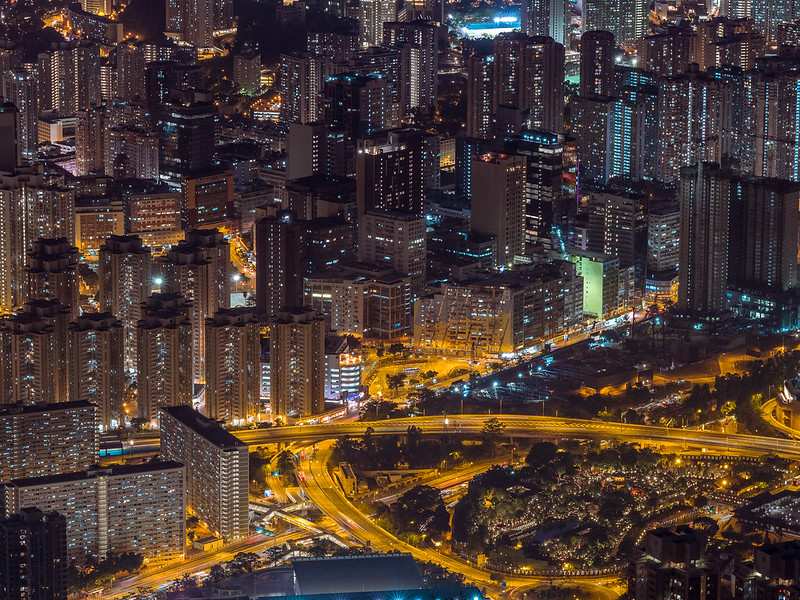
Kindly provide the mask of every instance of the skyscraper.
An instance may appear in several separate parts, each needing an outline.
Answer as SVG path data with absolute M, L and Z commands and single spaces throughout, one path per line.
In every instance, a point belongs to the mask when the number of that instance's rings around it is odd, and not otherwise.
M 106 430 L 124 426 L 126 422 L 125 410 L 123 406 L 125 395 L 124 352 L 124 331 L 121 323 L 111 313 L 96 313 L 84 312 L 68 325 L 69 337 L 69 371 L 70 400 L 91 402 L 98 405 L 97 424 L 101 429 Z
M 636 215 L 642 199 L 635 194 L 608 190 L 593 190 L 589 196 L 589 227 L 588 250 L 618 258 L 621 268 L 629 267 L 634 265 Z
M 9 600 L 67 600 L 67 566 L 66 518 L 56 512 L 44 513 L 36 508 L 26 508 L 18 513 L 0 521 L 0 595 Z
M 261 323 L 253 309 L 242 307 L 230 309 L 221 309 L 205 322 L 206 332 L 206 386 L 205 399 L 206 413 L 209 417 L 235 425 L 252 422 L 260 412 L 260 389 Z
M 137 397 L 139 417 L 151 421 L 157 417 L 159 407 L 174 405 L 191 405 L 193 396 L 192 325 L 189 314 L 189 304 L 181 294 L 154 294 L 145 301 L 142 318 L 137 322 L 137 352 L 138 356 Z
M 63 42 L 38 55 L 38 72 L 39 111 L 53 110 L 63 115 L 71 115 L 82 109 L 101 102 L 100 68 L 101 58 L 100 47 L 96 43 L 81 40 L 72 42 Z
M 497 260 L 496 267 L 509 267 L 513 265 L 515 255 L 523 253 L 525 224 L 524 214 L 526 162 L 524 157 L 497 153 L 487 153 L 477 157 L 472 164 L 472 185 L 470 226 L 472 231 L 494 236 L 497 241 Z
M 360 9 L 358 19 L 360 27 L 359 34 L 362 47 L 373 46 L 377 46 L 382 44 L 384 32 L 383 27 L 385 23 L 398 21 L 397 5 L 395 1 L 389 0 L 365 0 L 359 3 Z
M 681 224 L 679 274 L 679 290 L 678 309 L 687 314 L 709 317 L 716 317 L 726 309 L 726 288 L 728 272 L 728 228 L 730 196 L 730 175 L 714 163 L 700 163 L 694 166 L 681 168 L 679 184 L 679 198 L 681 209 Z
M 117 317 L 122 324 L 124 333 L 124 366 L 127 372 L 135 376 L 137 369 L 136 327 L 143 314 L 142 305 L 150 294 L 152 286 L 152 268 L 150 247 L 144 246 L 139 236 L 111 236 L 100 249 L 98 269 L 99 282 L 98 301 L 100 311 L 109 312 Z
M 271 412 L 274 418 L 300 418 L 324 412 L 324 374 L 325 368 L 324 337 L 325 321 L 312 310 L 305 308 L 289 308 L 276 311 L 270 330 L 270 346 Z
M 183 295 L 189 302 L 189 312 L 192 328 L 193 380 L 198 383 L 205 383 L 205 319 L 212 317 L 220 308 L 227 308 L 230 304 L 232 269 L 230 261 L 230 249 L 228 241 L 219 230 L 210 230 L 194 230 L 187 232 L 185 240 L 173 247 L 159 264 L 164 284 L 163 290 Z
M 188 406 L 171 406 L 162 408 L 160 416 L 161 455 L 167 460 L 175 461 L 186 465 L 187 496 L 186 500 L 187 508 L 207 525 L 209 529 L 224 540 L 229 541 L 247 537 L 249 533 L 249 459 L 248 446 L 223 429 L 218 421 L 205 417 Z
M 401 135 L 391 132 L 385 137 L 378 137 L 365 140 L 357 156 L 357 197 L 359 214 L 376 208 L 406 211 L 416 215 L 422 215 L 424 207 L 423 151 L 418 145 L 402 139 Z
M 569 47 L 571 12 L 570 3 L 566 0 L 523 0 L 521 8 L 521 33 L 532 36 L 551 36 L 556 42 Z

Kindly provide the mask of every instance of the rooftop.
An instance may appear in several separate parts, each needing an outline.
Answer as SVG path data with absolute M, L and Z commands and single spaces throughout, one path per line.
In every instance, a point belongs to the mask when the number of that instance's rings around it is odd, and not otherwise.
M 415 562 L 411 554 L 397 554 L 318 558 L 309 558 L 293 559 L 291 563 L 294 571 L 297 593 L 304 596 L 318 594 L 332 594 L 397 590 L 418 590 L 423 588 L 423 583 Z
M 226 449 L 247 447 L 247 445 L 225 430 L 218 421 L 206 417 L 189 406 L 182 405 L 161 407 L 162 412 L 167 414 L 195 433 L 219 448 Z

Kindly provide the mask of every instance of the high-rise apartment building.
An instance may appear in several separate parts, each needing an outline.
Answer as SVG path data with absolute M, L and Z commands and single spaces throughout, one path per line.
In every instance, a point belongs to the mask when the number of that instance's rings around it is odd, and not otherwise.
M 124 366 L 126 371 L 135 377 L 137 369 L 137 356 L 136 327 L 143 314 L 143 304 L 150 294 L 153 282 L 151 252 L 149 247 L 143 245 L 140 237 L 132 236 L 112 236 L 100 247 L 98 268 L 99 286 L 98 297 L 99 311 L 109 312 L 118 318 L 122 324 L 124 333 Z
M 281 54 L 278 77 L 281 98 L 280 119 L 281 123 L 308 123 L 320 120 L 324 107 L 321 94 L 327 77 L 333 73 L 331 59 L 326 56 L 318 56 L 307 53 Z
M 261 321 L 257 318 L 255 310 L 244 307 L 218 310 L 213 317 L 206 320 L 206 385 L 205 400 L 206 414 L 212 418 L 234 425 L 253 422 L 260 412 L 260 385 Z
M 726 308 L 726 289 L 728 273 L 729 208 L 730 202 L 730 175 L 714 163 L 700 163 L 693 166 L 680 169 L 679 200 L 681 208 L 681 225 L 679 271 L 679 292 L 678 309 L 687 314 L 717 318 Z
M 84 312 L 68 325 L 69 347 L 69 396 L 72 401 L 86 401 L 98 405 L 97 424 L 103 431 L 126 425 L 126 418 L 124 405 L 125 389 L 124 356 L 125 334 L 122 324 L 110 313 L 96 313 Z
M 308 231 L 305 223 L 296 219 L 294 213 L 284 212 L 272 218 L 263 219 L 256 223 L 256 286 L 257 300 L 256 304 L 259 314 L 269 317 L 284 306 L 302 305 L 303 279 L 308 267 Z
M 550 36 L 558 43 L 568 47 L 570 40 L 570 32 L 571 10 L 570 3 L 566 0 L 523 0 L 521 8 L 521 33 L 532 36 Z
M 25 269 L 27 277 L 27 299 L 41 298 L 56 299 L 63 304 L 69 306 L 73 316 L 77 316 L 80 311 L 79 278 L 77 269 L 78 261 L 78 250 L 65 238 L 40 238 L 34 242 L 28 252 L 27 265 Z
M 159 179 L 159 138 L 156 131 L 147 131 L 132 127 L 121 126 L 110 128 L 107 132 L 107 143 L 105 151 L 105 172 L 117 179 L 143 179 L 155 181 Z
M 137 368 L 137 400 L 139 417 L 151 421 L 157 417 L 159 407 L 174 405 L 191 405 L 193 396 L 192 323 L 189 314 L 190 305 L 181 294 L 154 294 L 145 300 L 142 318 L 138 321 L 136 330 L 138 363 Z
M 67 558 L 71 561 L 84 562 L 87 554 L 102 559 L 110 553 L 134 552 L 143 556 L 149 563 L 156 564 L 182 558 L 185 552 L 185 510 L 186 502 L 184 465 L 180 463 L 155 461 L 137 465 L 116 466 L 42 477 L 17 479 L 0 486 L 0 503 L 6 517 L 27 508 L 36 507 L 43 511 L 57 511 L 66 518 Z
M 257 96 L 261 88 L 261 58 L 259 53 L 248 48 L 243 51 L 234 55 L 234 81 L 238 90 L 249 96 Z
M 375 75 L 342 74 L 330 77 L 325 83 L 322 93 L 324 101 L 324 123 L 335 129 L 343 131 L 346 137 L 353 142 L 357 139 L 370 136 L 393 125 L 393 109 L 387 80 L 383 76 Z
M 98 460 L 97 406 L 85 401 L 33 405 L 13 404 L 0 405 L 0 483 L 14 479 L 52 475 L 86 469 Z
M 44 513 L 36 508 L 27 508 L 0 521 L 0 595 L 8 600 L 67 600 L 67 568 L 66 519 L 57 512 Z
M 11 174 L 22 161 L 21 153 L 20 128 L 20 118 L 18 108 L 11 102 L 5 101 L 0 104 L 0 140 L 2 140 L 2 144 L 0 144 L 0 172 Z
M 101 54 L 99 45 L 86 41 L 77 41 L 73 42 L 63 42 L 38 55 L 38 87 L 40 111 L 53 110 L 62 115 L 73 115 L 79 110 L 102 102 L 100 77 L 101 63 Z
M 420 145 L 412 140 L 404 139 L 400 132 L 390 132 L 387 136 L 365 140 L 357 156 L 357 199 L 359 214 L 376 208 L 406 211 L 416 215 L 422 215 L 424 207 L 425 183 L 423 172 L 424 153 Z
M 426 281 L 427 254 L 426 247 L 426 219 L 409 213 L 386 210 L 374 210 L 364 213 L 359 220 L 359 261 L 368 264 L 389 267 L 399 274 L 410 277 L 412 284 L 412 295 L 416 301 L 424 292 Z
M 666 203 L 661 206 L 651 209 L 648 214 L 648 242 L 647 269 L 648 273 L 677 273 L 680 253 L 680 207 L 676 204 Z
M 312 310 L 305 308 L 288 308 L 276 311 L 270 329 L 270 344 L 271 412 L 274 418 L 284 418 L 304 417 L 324 412 L 325 334 L 325 321 Z
M 18 136 L 17 141 L 22 159 L 29 161 L 35 159 L 38 153 L 38 127 L 39 105 L 38 85 L 34 74 L 30 71 L 23 69 L 16 69 L 5 75 L 5 89 L 4 93 L 6 101 L 13 103 L 18 112 Z
M 365 0 L 359 3 L 358 19 L 359 23 L 359 36 L 362 47 L 373 46 L 379 46 L 383 42 L 384 30 L 384 24 L 388 22 L 396 22 L 398 18 L 397 3 L 390 0 Z
M 611 32 L 614 36 L 618 45 L 627 49 L 635 49 L 637 40 L 646 34 L 648 25 L 650 4 L 645 0 L 586 0 L 582 8 L 582 31 L 589 31 L 603 30 Z
M 183 295 L 189 303 L 188 311 L 192 328 L 192 349 L 194 382 L 201 383 L 205 382 L 205 319 L 212 317 L 220 308 L 227 308 L 230 304 L 232 277 L 229 242 L 221 232 L 215 229 L 209 230 L 194 230 L 187 232 L 185 240 L 172 248 L 158 265 L 159 275 L 163 280 L 163 290 Z
M 800 202 L 800 182 L 744 176 L 732 178 L 729 219 L 730 241 L 728 255 L 728 279 L 731 284 L 744 288 L 767 290 L 774 292 L 787 291 L 797 286 L 798 227 L 798 206 Z
M 687 70 L 689 64 L 697 62 L 695 49 L 698 44 L 698 37 L 694 30 L 686 21 L 678 25 L 670 25 L 658 29 L 652 34 L 641 38 L 638 43 L 638 67 L 655 73 L 663 77 L 681 75 Z
M 668 183 L 675 182 L 679 176 L 680 168 L 700 162 L 718 162 L 722 160 L 722 149 L 728 134 L 731 114 L 723 108 L 731 106 L 730 89 L 725 82 L 698 71 L 696 65 L 683 74 L 659 79 L 659 122 L 657 178 Z
M 249 457 L 248 446 L 223 429 L 218 421 L 206 417 L 187 406 L 163 407 L 160 413 L 161 456 L 165 459 L 181 463 L 186 466 L 186 504 L 189 512 L 200 519 L 209 529 L 224 540 L 229 541 L 247 537 L 249 533 Z
M 438 78 L 438 28 L 434 22 L 420 19 L 409 22 L 388 22 L 383 24 L 383 45 L 401 50 L 399 92 L 400 118 L 407 119 L 412 116 L 412 111 L 427 113 L 432 111 L 437 100 Z
M 96 173 L 104 174 L 106 165 L 106 130 L 105 107 L 101 105 L 94 105 L 76 111 L 76 173 L 81 176 Z
M 497 252 L 496 267 L 509 267 L 513 265 L 515 256 L 523 252 L 524 246 L 525 221 L 524 216 L 526 168 L 525 157 L 498 153 L 487 153 L 477 157 L 472 163 L 472 184 L 470 225 L 471 231 L 494 236 L 497 241 Z
M 467 59 L 467 137 L 472 138 L 491 139 L 493 129 L 493 101 L 494 85 L 493 81 L 494 63 L 494 56 L 489 54 L 473 53 Z
M 564 46 L 556 42 L 551 37 L 532 37 L 519 33 L 502 33 L 494 39 L 494 92 L 493 111 L 497 112 L 499 107 L 510 107 L 529 112 L 530 128 L 558 132 L 562 132 L 564 128 Z
M 643 198 L 635 194 L 608 190 L 596 190 L 589 193 L 588 250 L 608 255 L 619 259 L 620 267 L 624 268 L 634 266 L 636 216 Z
M 212 226 L 227 226 L 234 218 L 234 178 L 231 170 L 214 171 L 190 176 L 183 176 L 181 180 L 182 204 L 182 220 L 184 229 L 205 228 Z
M 615 75 L 614 70 L 616 45 L 613 33 L 606 31 L 586 31 L 581 37 L 580 62 L 579 95 L 583 97 L 606 96 L 614 95 L 614 83 Z

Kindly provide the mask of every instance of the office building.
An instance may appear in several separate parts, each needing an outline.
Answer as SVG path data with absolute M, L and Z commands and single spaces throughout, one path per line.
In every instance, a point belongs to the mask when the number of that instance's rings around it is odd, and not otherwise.
M 385 340 L 396 340 L 408 338 L 412 333 L 414 310 L 414 304 L 410 278 L 393 272 L 376 273 L 370 287 L 368 310 L 368 337 L 372 337 Z
M 715 163 L 702 163 L 681 169 L 679 192 L 679 200 L 681 208 L 681 224 L 679 270 L 679 294 L 678 309 L 684 313 L 696 316 L 716 318 L 726 309 L 726 297 L 725 293 L 728 275 L 730 176 Z
M 473 53 L 467 59 L 467 138 L 491 139 L 493 130 L 493 101 L 494 85 L 493 81 L 494 63 L 494 56 L 489 54 Z
M 650 5 L 646 0 L 623 0 L 611 2 L 607 0 L 586 0 L 582 8 L 582 32 L 602 30 L 611 32 L 614 36 L 618 45 L 623 48 L 632 50 L 636 49 L 636 41 L 647 33 Z
M 519 33 L 501 33 L 494 39 L 494 91 L 493 112 L 497 112 L 499 107 L 510 107 L 529 112 L 529 128 L 560 132 L 564 131 L 564 46 L 547 37 L 532 37 Z
M 498 153 L 487 153 L 477 157 L 472 163 L 472 183 L 470 227 L 473 232 L 494 236 L 497 241 L 497 251 L 496 268 L 513 266 L 515 255 L 522 254 L 524 247 L 525 219 L 524 219 L 526 164 L 525 157 Z
M 174 189 L 180 188 L 181 177 L 210 170 L 213 165 L 213 155 L 215 144 L 215 125 L 217 114 L 215 105 L 204 97 L 192 98 L 187 96 L 183 98 L 173 98 L 169 101 L 159 105 L 158 114 L 159 149 L 159 177 Z
M 77 269 L 78 261 L 78 250 L 65 238 L 40 238 L 34 242 L 28 252 L 27 263 L 25 270 L 27 278 L 27 299 L 42 298 L 55 299 L 70 307 L 73 316 L 77 316 L 80 311 L 79 278 Z
M 152 422 L 157 417 L 159 407 L 174 405 L 191 405 L 193 396 L 193 341 L 189 302 L 179 294 L 154 294 L 145 300 L 142 319 L 137 322 L 137 400 L 139 417 Z
M 38 153 L 38 119 L 39 113 L 38 98 L 38 85 L 34 74 L 30 71 L 23 69 L 16 69 L 5 75 L 5 88 L 4 95 L 7 102 L 13 103 L 18 112 L 18 123 L 17 142 L 22 160 L 30 161 L 36 158 Z
M 174 461 L 186 465 L 186 506 L 189 513 L 198 518 L 207 528 L 226 542 L 246 538 L 249 534 L 249 457 L 248 446 L 223 429 L 218 421 L 206 417 L 188 406 L 171 406 L 160 409 L 160 420 L 161 456 L 166 460 Z
M 505 272 L 461 285 L 446 283 L 436 293 L 419 300 L 414 322 L 414 345 L 419 347 L 459 352 L 471 357 L 481 357 L 533 350 L 548 340 L 565 333 L 580 324 L 583 318 L 583 283 L 571 264 L 559 262 L 517 272 Z
M 16 479 L 0 487 L 0 501 L 6 517 L 27 508 L 36 507 L 43 511 L 57 511 L 66 518 L 67 557 L 69 561 L 84 562 L 89 555 L 102 559 L 110 553 L 135 552 L 152 564 L 183 558 L 185 551 L 185 471 L 183 463 L 152 461 L 139 465 L 116 466 L 41 477 Z
M 230 304 L 232 277 L 232 266 L 230 260 L 230 246 L 224 235 L 216 229 L 188 231 L 184 240 L 172 248 L 157 266 L 158 274 L 163 280 L 163 291 L 180 294 L 185 297 L 189 304 L 188 308 L 192 329 L 192 349 L 194 382 L 205 383 L 205 319 L 212 317 L 220 308 L 227 308 Z
M 606 96 L 614 95 L 615 40 L 613 33 L 606 31 L 586 31 L 581 37 L 580 62 L 579 95 L 583 97 Z
M 568 251 L 568 260 L 575 264 L 576 274 L 582 278 L 583 286 L 583 309 L 585 318 L 596 319 L 607 319 L 629 309 L 634 301 L 634 267 L 621 268 L 618 259 L 604 254 L 570 247 Z
M 85 469 L 98 461 L 97 406 L 85 401 L 27 405 L 17 403 L 0 405 L 0 482 L 6 482 L 12 479 L 47 476 Z
M 153 282 L 151 255 L 150 248 L 142 244 L 142 240 L 137 236 L 115 236 L 108 238 L 100 248 L 98 267 L 99 288 L 98 295 L 98 307 L 101 312 L 109 312 L 118 318 L 123 326 L 124 336 L 124 367 L 134 378 L 137 370 L 137 358 L 136 327 L 143 314 L 142 305 L 150 294 Z
M 414 112 L 431 113 L 436 104 L 438 85 L 438 28 L 432 21 L 419 19 L 409 22 L 388 22 L 383 24 L 383 45 L 400 50 L 399 97 L 400 119 L 410 119 Z
M 270 329 L 270 339 L 271 411 L 273 418 L 300 418 L 324 412 L 325 338 L 325 321 L 312 310 L 305 308 L 291 308 L 276 311 Z
M 57 512 L 44 513 L 36 508 L 27 508 L 0 521 L 0 594 L 8 600 L 67 600 L 67 566 L 66 519 Z
M 125 425 L 128 419 L 124 405 L 126 386 L 124 367 L 124 354 L 125 334 L 122 324 L 110 313 L 96 313 L 84 312 L 68 325 L 69 349 L 69 398 L 73 401 L 88 401 L 98 406 L 97 425 L 102 430 L 114 429 Z
M 261 323 L 253 309 L 241 307 L 220 310 L 205 322 L 206 334 L 206 364 L 205 411 L 209 417 L 234 425 L 238 425 L 253 422 L 260 412 L 260 385 Z
M 390 268 L 400 274 L 411 278 L 412 286 L 412 295 L 416 301 L 424 292 L 426 281 L 427 252 L 426 247 L 426 219 L 411 214 L 387 210 L 374 210 L 364 213 L 360 218 L 358 229 L 359 234 L 358 259 L 363 263 Z
M 566 0 L 523 0 L 521 8 L 521 32 L 530 36 L 550 36 L 558 43 L 568 48 L 570 40 L 571 4 Z
M 558 135 L 542 131 L 530 131 L 518 136 L 507 138 L 505 142 L 505 153 L 523 156 L 525 160 L 525 185 L 524 198 L 525 244 L 541 243 L 550 248 L 558 246 L 558 233 L 554 232 L 554 228 L 560 231 L 565 225 L 568 210 L 562 194 L 563 180 L 563 144 Z
M 234 190 L 233 171 L 225 170 L 220 172 L 199 174 L 192 176 L 183 176 L 181 180 L 182 206 L 182 221 L 184 229 L 205 228 L 213 225 L 220 226 L 227 225 L 234 220 Z

